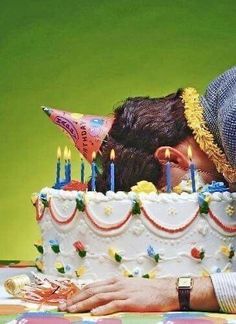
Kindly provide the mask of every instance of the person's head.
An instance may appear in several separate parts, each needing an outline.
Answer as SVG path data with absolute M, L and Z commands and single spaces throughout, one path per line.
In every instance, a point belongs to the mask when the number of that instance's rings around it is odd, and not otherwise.
M 193 159 L 196 163 L 198 168 L 215 173 L 215 168 L 198 146 L 193 138 L 191 129 L 188 126 L 184 114 L 184 106 L 181 95 L 183 90 L 178 90 L 177 92 L 162 98 L 138 97 L 128 98 L 115 109 L 114 114 L 114 122 L 109 132 L 100 149 L 103 172 L 97 176 L 97 190 L 105 192 L 109 186 L 109 175 L 110 153 L 111 149 L 114 149 L 116 154 L 116 190 L 120 190 L 129 191 L 131 187 L 139 181 L 144 180 L 152 182 L 159 188 L 165 186 L 163 166 L 166 163 L 165 150 L 166 145 L 171 147 L 170 161 L 172 162 L 172 172 L 173 184 L 176 185 L 186 173 L 188 169 L 187 146 L 191 144 L 194 154 Z M 204 173 L 209 178 L 208 173 Z
M 178 184 L 188 170 L 187 147 L 191 144 L 193 151 L 193 160 L 207 182 L 220 179 L 216 169 L 230 183 L 236 183 L 236 157 L 235 153 L 236 147 L 235 127 L 236 123 L 236 68 L 235 66 L 218 77 L 210 83 L 204 95 L 200 97 L 195 88 L 186 88 L 162 98 L 137 97 L 126 99 L 114 112 L 114 116 L 101 116 L 67 112 L 48 107 L 43 107 L 44 112 L 49 116 L 51 120 L 68 134 L 81 154 L 91 163 L 95 153 L 101 153 L 103 172 L 97 177 L 97 190 L 106 191 L 109 183 L 109 167 L 110 161 L 109 156 L 112 148 L 116 153 L 116 190 L 128 190 L 140 180 L 152 181 L 159 188 L 165 185 L 163 167 L 166 162 L 165 153 L 166 146 L 170 147 L 170 156 L 173 185 Z

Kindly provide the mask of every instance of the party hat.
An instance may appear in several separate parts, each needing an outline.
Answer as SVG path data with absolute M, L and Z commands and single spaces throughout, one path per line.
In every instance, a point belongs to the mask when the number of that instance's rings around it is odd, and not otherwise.
M 108 133 L 113 123 L 114 117 L 110 116 L 85 115 L 78 113 L 74 113 L 63 111 L 48 107 L 42 107 L 43 111 L 49 116 L 51 120 L 63 130 L 73 141 L 76 147 L 82 155 L 86 158 L 88 162 L 92 163 L 92 152 L 98 152 L 102 143 L 104 139 Z

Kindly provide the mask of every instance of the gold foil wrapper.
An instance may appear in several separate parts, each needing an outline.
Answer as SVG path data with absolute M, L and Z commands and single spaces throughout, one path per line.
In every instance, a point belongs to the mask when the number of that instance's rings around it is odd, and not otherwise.
M 4 283 L 4 286 L 7 292 L 15 297 L 23 297 L 24 294 L 23 289 L 26 285 L 30 285 L 31 282 L 29 277 L 26 275 L 18 275 L 20 276 L 15 276 L 7 279 Z

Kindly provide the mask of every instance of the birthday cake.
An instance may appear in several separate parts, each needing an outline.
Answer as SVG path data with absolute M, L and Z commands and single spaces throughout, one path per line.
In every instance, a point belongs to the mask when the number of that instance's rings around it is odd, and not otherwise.
M 45 187 L 40 193 L 35 203 L 37 220 L 42 232 L 42 241 L 34 244 L 41 254 L 36 263 L 39 269 L 49 275 L 62 275 L 94 280 L 113 276 L 118 274 L 128 276 L 139 276 L 148 278 L 183 275 L 208 275 L 215 272 L 236 271 L 236 264 L 234 248 L 236 244 L 236 193 L 223 192 L 183 193 L 153 193 L 116 192 L 108 191 L 105 195 L 98 192 L 83 192 L 59 190 Z
M 235 255 L 236 239 L 236 193 L 230 193 L 223 183 L 216 183 L 198 188 L 196 192 L 183 188 L 178 192 L 155 192 L 151 183 L 142 181 L 135 186 L 135 190 L 128 192 L 119 191 L 115 192 L 111 167 L 111 186 L 105 194 L 96 191 L 96 169 L 87 145 L 93 141 L 93 135 L 100 140 L 93 142 L 93 149 L 98 152 L 101 142 L 112 122 L 111 118 L 105 120 L 88 116 L 84 118 L 77 114 L 71 114 L 47 108 L 43 109 L 57 125 L 67 131 L 77 147 L 92 165 L 92 191 L 84 191 L 74 190 L 70 187 L 71 177 L 70 163 L 68 163 L 68 151 L 64 180 L 60 180 L 60 153 L 58 157 L 56 182 L 52 188 L 45 188 L 39 193 L 33 197 L 33 203 L 36 209 L 36 218 L 41 230 L 42 240 L 34 243 L 39 255 L 36 261 L 37 268 L 46 274 L 56 276 L 76 277 L 85 280 L 94 280 L 107 278 L 116 275 L 122 275 L 130 277 L 137 276 L 147 278 L 155 278 L 184 275 L 203 276 L 216 272 L 236 271 L 236 259 Z M 101 129 L 101 125 L 105 125 L 105 134 Z

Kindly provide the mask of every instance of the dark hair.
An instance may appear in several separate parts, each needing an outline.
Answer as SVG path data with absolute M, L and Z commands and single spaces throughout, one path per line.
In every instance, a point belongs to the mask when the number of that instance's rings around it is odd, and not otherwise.
M 161 146 L 174 146 L 178 144 L 191 134 L 191 131 L 187 124 L 184 114 L 184 109 L 181 97 L 182 90 L 181 89 L 176 92 L 165 97 L 161 98 L 140 97 L 128 98 L 119 106 L 114 111 L 115 120 L 109 133 L 101 147 L 101 160 L 103 172 L 97 176 L 97 191 L 106 192 L 109 187 L 109 175 L 110 153 L 111 149 L 115 149 L 116 157 L 115 161 L 116 167 L 116 191 L 120 190 L 127 191 L 139 181 L 144 180 L 152 182 L 156 185 L 162 174 L 162 167 L 159 161 L 154 158 L 154 154 L 157 148 Z

